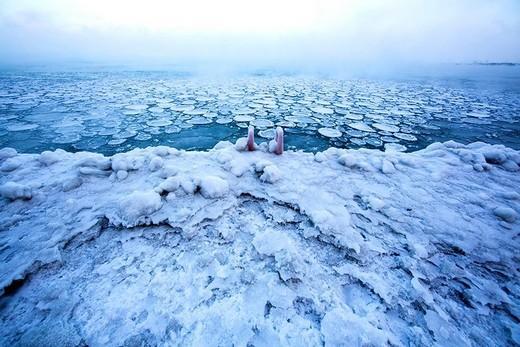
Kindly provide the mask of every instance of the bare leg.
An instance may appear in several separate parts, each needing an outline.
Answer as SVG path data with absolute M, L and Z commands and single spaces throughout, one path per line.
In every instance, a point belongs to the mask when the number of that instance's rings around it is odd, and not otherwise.
M 282 128 L 281 127 L 277 127 L 276 129 L 275 136 L 275 140 L 276 144 L 274 152 L 275 154 L 280 155 L 283 153 L 284 145 L 284 133 Z
M 249 126 L 248 130 L 247 149 L 249 151 L 253 151 L 256 149 L 256 145 L 254 141 L 254 128 L 253 126 Z

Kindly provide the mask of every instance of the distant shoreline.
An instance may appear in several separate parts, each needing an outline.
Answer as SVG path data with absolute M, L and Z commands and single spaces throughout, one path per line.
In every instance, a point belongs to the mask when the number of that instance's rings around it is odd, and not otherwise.
M 494 66 L 519 66 L 520 64 L 520 63 L 508 62 L 476 62 L 472 63 L 461 63 L 456 65 L 475 65 Z

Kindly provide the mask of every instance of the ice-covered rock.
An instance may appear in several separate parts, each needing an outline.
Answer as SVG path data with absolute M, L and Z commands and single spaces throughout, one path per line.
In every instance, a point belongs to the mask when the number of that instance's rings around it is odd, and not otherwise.
M 238 151 L 243 151 L 247 150 L 248 146 L 248 139 L 246 138 L 238 138 L 235 144 L 235 149 Z
M 103 171 L 111 169 L 111 162 L 109 158 L 107 158 L 100 154 L 89 153 L 84 155 L 77 163 L 76 165 L 81 168 L 91 168 L 99 170 L 103 170 Z
M 131 155 L 132 152 L 126 153 L 118 154 L 114 155 L 111 159 L 111 169 L 115 172 L 122 170 L 126 171 L 137 170 L 143 166 L 144 162 L 144 157 Z
M 153 172 L 154 172 L 162 168 L 164 164 L 163 158 L 156 156 L 152 158 L 149 163 L 149 170 Z
M 80 178 L 82 177 L 74 176 L 64 180 L 62 184 L 62 188 L 64 192 L 67 192 L 77 188 L 83 183 L 83 180 Z
M 23 161 L 18 157 L 14 156 L 12 157 L 8 157 L 0 166 L 0 171 L 6 172 L 10 172 L 15 170 L 22 166 L 23 165 Z
M 123 180 L 127 178 L 128 176 L 128 171 L 124 170 L 118 170 L 116 173 L 116 175 L 119 180 Z
M 177 190 L 180 186 L 180 182 L 178 177 L 169 177 L 158 186 L 155 190 L 160 194 L 164 192 L 173 192 Z
M 261 177 L 260 175 L 260 180 L 267 183 L 274 183 L 281 179 L 282 177 L 282 172 L 274 165 L 268 165 L 263 168 Z
M 161 208 L 162 204 L 160 195 L 153 191 L 134 191 L 127 196 L 121 199 L 119 210 L 119 216 L 121 219 L 121 224 L 128 226 L 134 226 L 143 223 L 147 223 L 150 216 L 152 214 Z
M 5 198 L 12 200 L 22 199 L 27 200 L 32 198 L 32 194 L 31 189 L 29 186 L 10 181 L 5 183 L 0 186 L 0 195 Z
M 1 149 L 0 150 L 0 160 L 4 160 L 8 158 L 14 157 L 19 153 L 13 148 L 6 147 Z
M 406 153 L 393 151 L 329 149 L 317 154 L 288 151 L 281 157 L 262 150 L 240 151 L 230 142 L 222 142 L 207 152 L 178 151 L 171 148 L 144 148 L 108 157 L 85 152 L 34 155 L 4 150 L 0 162 L 14 168 L 0 174 L 0 291 L 6 304 L 0 308 L 0 320 L 11 323 L 0 325 L 0 345 L 29 344 L 37 334 L 53 344 L 57 325 L 68 332 L 63 344 L 122 345 L 134 343 L 177 343 L 190 345 L 214 340 L 223 345 L 318 345 L 322 344 L 413 345 L 458 344 L 514 345 L 515 318 L 503 312 L 514 312 L 517 305 L 517 265 L 520 200 L 520 177 L 506 163 L 519 161 L 518 150 L 481 143 L 466 145 L 454 142 L 434 144 L 421 151 Z
M 347 167 L 352 168 L 356 166 L 358 161 L 354 155 L 346 153 L 348 154 L 346 154 L 341 155 L 338 159 L 338 163 Z
M 43 164 L 47 166 L 49 166 L 63 159 L 63 158 L 66 154 L 66 152 L 60 149 L 58 149 L 54 151 L 46 151 L 42 152 L 39 158 L 39 161 Z
M 517 219 L 517 215 L 516 211 L 511 208 L 503 206 L 499 206 L 501 207 L 496 207 L 493 211 L 494 214 L 498 217 L 508 222 L 513 222 Z
M 396 170 L 392 162 L 388 160 L 383 160 L 382 165 L 381 171 L 385 174 L 391 174 L 395 172 Z
M 227 181 L 219 177 L 215 176 L 208 175 L 201 178 L 199 183 L 201 194 L 206 198 L 217 198 L 222 197 L 228 193 L 229 189 L 229 185 Z

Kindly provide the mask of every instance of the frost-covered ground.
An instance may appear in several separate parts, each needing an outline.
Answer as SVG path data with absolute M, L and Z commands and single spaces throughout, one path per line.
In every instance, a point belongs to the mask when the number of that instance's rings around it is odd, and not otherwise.
M 519 256 L 520 152 L 508 148 L 483 144 L 435 143 L 413 154 L 388 151 L 331 149 L 317 154 L 290 151 L 278 156 L 261 151 L 243 152 L 227 141 L 206 152 L 181 151 L 166 147 L 154 147 L 105 157 L 94 153 L 45 152 L 41 154 L 19 154 L 13 149 L 0 150 L 0 285 L 1 345 L 86 345 L 95 346 L 178 345 L 263 346 L 286 345 L 377 345 L 508 346 L 520 344 Z

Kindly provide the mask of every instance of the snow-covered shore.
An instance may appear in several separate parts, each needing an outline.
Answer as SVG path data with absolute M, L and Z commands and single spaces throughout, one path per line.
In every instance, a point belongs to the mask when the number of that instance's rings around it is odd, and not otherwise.
M 0 290 L 1 344 L 29 344 L 43 341 L 52 344 L 129 345 L 142 343 L 172 345 L 363 345 L 508 345 L 520 343 L 520 295 L 518 268 L 520 193 L 520 152 L 505 147 L 483 144 L 436 143 L 415 153 L 330 149 L 321 153 L 287 152 L 280 156 L 259 151 L 242 153 L 232 143 L 222 142 L 209 152 L 188 152 L 166 147 L 145 148 L 108 157 L 93 153 L 45 152 L 41 154 L 19 154 L 13 149 L 0 149 Z

